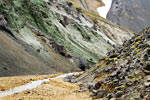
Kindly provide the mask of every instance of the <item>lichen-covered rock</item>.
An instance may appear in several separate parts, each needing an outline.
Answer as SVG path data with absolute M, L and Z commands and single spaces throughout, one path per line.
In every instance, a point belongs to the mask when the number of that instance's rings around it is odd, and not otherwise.
M 150 84 L 149 80 L 150 72 L 149 68 L 150 50 L 150 45 L 146 43 L 150 40 L 147 36 L 150 34 L 149 28 L 147 28 L 140 33 L 131 38 L 129 41 L 124 42 L 124 44 L 122 44 L 127 46 L 121 46 L 111 51 L 106 55 L 108 55 L 105 59 L 101 60 L 99 64 L 95 64 L 97 65 L 95 67 L 90 69 L 77 78 L 72 80 L 72 81 L 76 82 L 80 81 L 85 83 L 89 82 L 93 82 L 97 81 L 95 85 L 94 90 L 99 91 L 106 90 L 106 96 L 103 97 L 112 98 L 117 98 L 125 100 L 128 99 L 134 100 L 138 98 L 138 99 L 142 100 L 150 98 L 149 97 L 149 88 Z M 112 94 L 114 95 L 112 96 L 107 96 L 107 95 Z M 94 77 L 92 77 L 96 74 L 98 74 Z M 99 95 L 95 95 L 96 97 Z M 92 78 L 93 80 L 89 79 Z

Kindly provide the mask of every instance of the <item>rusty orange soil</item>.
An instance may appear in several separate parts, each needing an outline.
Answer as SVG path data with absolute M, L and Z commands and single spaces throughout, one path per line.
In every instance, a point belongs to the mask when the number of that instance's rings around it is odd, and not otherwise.
M 31 81 L 39 80 L 55 77 L 60 75 L 63 73 L 59 73 L 59 74 L 45 75 L 35 75 L 21 76 L 7 77 L 0 77 L 0 92 L 4 91 L 8 89 L 20 86 L 25 84 Z
M 42 84 L 36 88 L 29 90 L 28 90 L 12 95 L 1 98 L 0 99 L 1 100 L 93 100 L 91 96 L 90 98 L 90 93 L 89 91 L 83 92 L 79 92 L 75 91 L 80 89 L 78 88 L 80 88 L 78 83 L 75 84 L 67 82 L 64 82 L 63 79 L 56 79 L 52 80 L 48 82 L 46 82 Z M 23 81 L 24 81 L 31 79 L 37 79 L 50 77 L 49 75 L 47 76 L 35 76 L 29 77 L 25 79 L 24 77 L 21 77 L 17 79 L 16 77 L 13 78 L 17 80 L 19 79 L 23 79 Z M 18 80 L 18 83 L 21 83 L 21 81 L 19 82 Z M 98 99 L 96 100 L 100 100 L 102 99 Z

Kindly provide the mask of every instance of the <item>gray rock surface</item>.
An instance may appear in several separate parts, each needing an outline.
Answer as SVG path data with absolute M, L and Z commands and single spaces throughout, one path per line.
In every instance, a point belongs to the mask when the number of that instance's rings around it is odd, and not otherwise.
M 95 65 L 95 67 L 88 70 L 79 77 L 76 79 L 81 79 L 78 81 L 85 82 L 93 82 L 97 81 L 94 88 L 93 89 L 94 93 L 93 96 L 100 98 L 105 98 L 105 97 L 109 99 L 113 98 L 117 98 L 117 100 L 129 100 L 127 99 L 134 100 L 149 100 L 150 95 L 150 70 L 149 66 L 150 52 L 150 45 L 146 42 L 150 41 L 148 36 L 150 33 L 150 27 L 144 30 L 140 33 L 134 36 L 130 40 L 123 43 L 123 46 L 115 48 L 115 49 L 107 53 L 110 54 L 104 59 L 100 61 L 100 63 Z M 103 90 L 107 90 L 104 96 L 102 92 L 99 95 L 97 91 L 103 91 Z M 93 80 L 89 79 L 92 78 Z M 96 75 L 95 76 L 95 77 L 92 76 Z
M 111 20 L 111 21 L 116 23 L 117 24 L 125 27 L 135 32 L 138 32 L 147 27 L 150 26 L 150 12 L 149 14 L 150 8 L 150 0 L 113 0 L 112 5 L 109 12 L 108 11 L 107 19 Z

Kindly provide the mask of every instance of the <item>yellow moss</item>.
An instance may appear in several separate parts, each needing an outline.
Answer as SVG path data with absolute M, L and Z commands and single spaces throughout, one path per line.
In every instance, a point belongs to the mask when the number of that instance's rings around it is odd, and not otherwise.
M 148 33 L 150 33 L 150 26 L 147 30 Z
M 137 49 L 136 52 L 137 53 L 142 49 Z
M 134 79 L 138 79 L 138 76 L 136 75 L 134 75 Z
M 135 49 L 133 50 L 132 51 L 133 54 L 135 52 L 137 48 L 133 48 Z
M 128 81 L 133 80 L 131 78 L 127 78 Z
M 137 55 L 140 55 L 141 53 L 142 52 L 138 52 Z
M 105 56 L 105 61 L 115 61 L 122 60 L 117 58 L 118 57 L 110 58 L 107 56 L 106 58 Z
M 146 51 L 149 51 L 150 49 L 148 46 L 146 49 Z
M 117 61 L 120 61 L 122 59 L 117 59 Z
M 122 48 L 125 50 L 128 48 L 126 47 Z
M 123 86 L 120 86 L 120 88 L 125 88 L 125 85 L 121 85 Z
M 134 20 L 134 17 L 130 17 L 130 20 Z
M 115 57 L 113 58 L 111 59 L 115 61 L 117 60 L 117 57 Z
M 134 43 L 131 47 L 131 48 L 135 48 L 135 47 Z
M 108 55 L 106 58 L 105 56 L 105 61 L 108 61 L 109 59 Z
M 141 44 L 140 43 L 141 41 L 140 40 L 136 42 L 135 45 Z
M 134 53 L 138 54 L 141 49 L 134 48 L 134 50 L 132 50 L 132 53 Z
M 127 56 L 126 59 L 128 60 L 130 57 L 131 56 Z
M 136 48 L 137 45 L 140 44 L 141 41 L 140 40 L 138 41 L 131 46 L 131 48 Z
M 136 37 L 135 40 L 139 39 L 143 36 L 141 35 L 140 35 Z

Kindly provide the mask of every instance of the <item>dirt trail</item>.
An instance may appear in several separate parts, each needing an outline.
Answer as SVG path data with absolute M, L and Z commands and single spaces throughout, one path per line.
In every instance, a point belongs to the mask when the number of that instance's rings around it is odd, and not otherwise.
M 36 88 L 29 90 L 23 91 L 25 92 L 20 92 L 20 93 L 5 97 L 1 99 L 0 100 L 92 100 L 92 98 L 90 98 L 88 94 L 90 93 L 86 92 L 72 92 L 74 91 L 78 89 L 79 89 L 78 85 L 74 84 L 66 83 L 68 82 L 63 82 L 63 80 L 61 79 L 56 79 L 49 82 L 45 82 L 47 83 L 43 84 Z
M 32 86 L 36 88 L 29 89 L 21 92 L 15 93 L 15 94 L 3 97 L 0 98 L 0 100 L 92 100 L 92 98 L 88 95 L 90 94 L 89 91 L 85 92 L 75 92 L 75 91 L 80 89 L 78 88 L 80 88 L 78 84 L 74 84 L 66 82 L 63 81 L 63 77 L 67 76 L 65 75 L 58 75 L 57 77 L 51 78 L 50 77 L 50 75 L 47 75 L 47 77 L 48 77 L 53 80 L 47 81 L 46 81 L 38 86 L 39 87 Z M 37 79 L 37 77 L 41 78 L 39 79 L 44 79 L 46 78 L 46 75 L 42 75 L 44 76 L 31 76 L 29 78 L 29 76 L 25 78 L 25 76 L 24 75 L 24 79 L 23 81 L 31 79 L 33 80 Z M 9 81 L 11 84 L 11 82 L 13 79 L 14 78 L 14 80 L 19 80 L 23 79 L 23 76 L 20 77 L 8 77 L 12 80 L 6 80 Z M 1 94 L 3 91 L 0 92 L 0 93 Z M 52 75 L 51 75 L 52 77 L 54 76 Z M 3 79 L 2 77 L 1 81 Z M 18 87 L 18 85 L 15 86 Z M 19 83 L 21 82 L 20 80 Z M 12 83 L 14 83 L 13 81 Z M 99 98 L 98 100 L 100 100 Z
M 58 74 L 44 75 L 35 75 L 21 76 L 6 77 L 0 77 L 0 92 L 2 92 L 6 90 L 20 86 L 32 81 L 41 80 L 51 78 L 56 77 L 63 74 L 64 73 L 58 73 Z
M 13 88 L 0 93 L 0 97 L 3 97 L 15 94 L 16 93 L 20 93 L 21 92 L 29 89 L 29 90 L 37 87 L 41 85 L 42 83 L 51 81 L 52 80 L 59 78 L 64 78 L 64 77 L 73 75 L 73 73 L 69 73 L 67 74 L 59 75 L 59 76 L 52 78 L 44 79 L 42 80 L 32 81 L 26 84 L 22 85 L 18 87 Z

